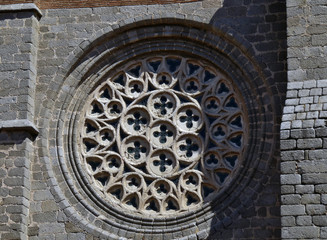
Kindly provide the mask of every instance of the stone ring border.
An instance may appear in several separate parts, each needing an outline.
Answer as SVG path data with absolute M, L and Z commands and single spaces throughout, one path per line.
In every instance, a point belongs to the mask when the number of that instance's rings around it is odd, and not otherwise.
M 260 72 L 260 68 L 255 64 L 254 63 L 255 67 L 247 66 L 253 64 L 253 58 L 252 60 L 250 56 L 251 62 L 250 60 L 251 64 L 250 63 L 246 64 L 245 62 L 249 56 L 247 56 L 247 53 L 243 52 L 236 48 L 234 48 L 234 54 L 230 54 L 230 56 L 234 57 L 234 61 L 237 54 L 235 52 L 236 52 L 240 53 L 241 57 L 242 58 L 236 60 L 236 62 L 241 61 L 237 64 L 244 65 L 245 65 L 252 69 L 252 71 L 244 71 L 246 75 L 251 75 L 251 77 L 254 77 L 252 82 L 256 82 L 258 81 L 257 85 L 262 86 L 269 86 L 262 81 L 263 75 L 260 76 L 256 74 L 258 73 L 256 72 Z M 60 202 L 61 207 L 65 209 L 72 214 L 72 211 L 74 211 L 70 205 L 61 192 L 60 188 L 65 187 L 65 185 L 69 188 L 66 184 L 67 182 L 69 185 L 73 184 L 72 180 L 70 179 L 63 179 L 67 177 L 64 173 L 64 177 L 58 176 L 56 175 L 58 179 L 56 181 L 53 176 L 50 176 L 51 180 L 51 185 L 56 186 L 58 187 L 54 187 L 54 188 L 58 195 L 57 196 L 59 197 L 58 202 Z M 52 160 L 53 166 L 47 166 L 50 168 L 54 167 L 57 171 L 59 170 L 59 166 L 55 163 L 55 159 L 58 158 L 63 158 L 64 154 L 62 146 L 64 146 L 64 144 L 63 144 L 60 136 L 58 136 L 57 139 L 57 143 L 58 149 L 55 145 L 54 147 L 56 148 L 50 148 L 50 150 L 54 150 L 58 153 L 52 155 Z M 57 113 L 57 119 L 59 120 L 59 119 L 63 120 L 65 111 L 64 108 L 67 107 L 67 103 L 69 103 L 68 98 L 72 96 L 68 95 L 70 94 L 70 88 L 66 86 L 61 88 L 62 92 L 60 96 L 65 98 L 64 102 L 66 103 L 62 109 L 57 110 L 57 112 L 54 108 L 53 110 L 56 116 Z M 78 82 L 79 77 L 77 76 L 81 76 L 84 75 L 77 70 L 74 74 L 72 71 L 71 74 L 72 74 L 69 78 L 66 74 L 67 78 L 66 84 L 67 83 L 68 83 L 70 78 L 72 82 Z M 225 45 L 226 48 L 227 46 L 226 42 L 230 42 L 225 37 L 225 39 L 221 36 L 217 35 L 219 36 L 211 36 L 211 39 L 204 39 L 201 41 L 205 42 L 209 42 L 208 45 L 209 45 L 214 42 L 209 41 L 218 38 L 223 38 L 223 40 L 221 44 Z M 58 133 L 63 130 L 63 123 L 62 121 L 57 121 L 58 125 L 52 123 L 52 127 L 60 129 Z M 89 64 L 83 64 L 83 59 L 78 59 L 81 60 L 77 62 L 74 66 L 77 66 L 77 69 L 79 69 L 84 66 Z M 221 48 L 221 46 L 216 46 L 216 44 L 213 44 L 215 49 L 221 53 L 223 53 L 225 49 L 227 51 L 225 48 Z M 89 211 L 96 216 L 100 216 L 100 215 L 93 207 L 89 207 Z M 77 217 L 76 222 L 81 222 L 85 223 L 82 225 L 89 224 L 89 222 L 82 218 L 78 217 Z M 58 172 L 65 172 L 70 171 L 64 165 L 63 168 Z M 74 196 L 79 198 L 77 193 L 76 190 L 71 189 L 70 191 L 72 191 Z M 189 25 L 187 23 L 186 25 L 181 23 L 181 25 L 184 25 L 184 28 L 188 28 Z M 228 206 L 229 204 L 228 202 L 227 204 L 223 204 L 225 205 L 219 208 L 224 208 Z M 192 36 L 199 42 L 201 42 L 198 37 L 196 37 Z M 225 193 L 225 198 L 229 197 L 229 193 Z M 204 221 L 210 218 L 210 216 L 206 216 L 204 220 Z M 207 32 L 206 38 L 207 37 L 208 37 L 211 33 Z M 140 218 L 142 224 L 146 223 L 141 220 L 145 220 L 141 218 Z M 261 149 L 265 148 L 264 144 L 262 144 Z M 197 216 L 192 216 L 194 217 L 191 217 L 191 221 L 196 217 Z M 200 32 L 204 32 L 206 31 L 196 29 Z M 227 70 L 228 75 L 232 75 L 230 74 L 232 73 Z M 85 202 L 85 200 L 81 199 L 78 201 Z M 194 224 L 190 223 L 192 224 L 189 224 L 190 227 L 194 226 Z M 67 134 L 64 139 L 67 141 Z M 269 89 L 264 90 L 269 93 Z M 172 231 L 172 229 L 168 229 L 168 232 Z M 176 231 L 180 231 L 180 227 L 179 229 L 176 229 Z M 266 106 L 267 110 L 270 106 Z M 271 99 L 270 103 L 274 102 Z M 73 216 L 71 216 L 71 218 L 76 218 Z M 208 30 L 208 27 L 204 28 Z M 57 76 L 60 78 L 63 76 Z M 61 101 L 64 99 L 60 98 L 60 99 Z M 240 193 L 243 190 L 239 190 Z M 60 182 L 58 185 L 57 181 Z M 181 51 L 185 49 L 184 47 Z M 271 141 L 269 144 L 273 141 L 271 139 Z M 66 128 L 67 132 L 68 128 Z M 270 156 L 272 155 L 270 152 Z M 83 204 L 84 206 L 85 208 L 85 204 Z M 225 217 L 227 216 L 223 214 Z M 132 230 L 130 227 L 128 228 Z M 139 232 L 143 232 L 145 231 L 141 231 Z M 249 181 L 249 177 L 248 180 L 246 181 Z M 102 229 L 100 232 L 103 231 Z M 193 28 L 192 31 L 194 31 Z M 151 222 L 150 225 L 152 225 Z
M 179 219 L 179 218 L 183 219 L 187 216 L 190 217 L 190 220 L 195 218 L 194 216 L 194 212 L 190 212 L 192 213 L 188 213 L 180 214 L 177 218 L 173 217 L 171 220 L 175 221 L 175 219 Z M 79 109 L 75 112 L 77 112 L 83 108 L 83 103 L 79 102 L 80 106 L 81 105 L 80 109 L 76 104 L 76 108 Z M 137 50 L 138 49 L 135 45 L 134 43 L 132 46 L 134 52 L 136 47 Z M 109 206 L 107 206 L 108 205 L 104 202 L 100 202 L 103 204 L 109 208 L 112 208 Z M 78 152 L 74 149 L 71 151 L 68 152 L 72 152 L 76 153 Z M 156 219 L 156 220 L 160 226 L 159 222 L 161 222 L 161 220 L 160 219 Z M 77 159 L 78 155 L 79 154 L 75 154 L 76 155 L 72 157 Z M 207 205 L 202 208 L 205 209 L 210 204 L 205 204 Z M 165 46 L 162 47 L 164 48 L 160 51 L 158 53 L 162 51 L 167 47 Z M 87 86 L 86 85 L 85 89 L 89 89 L 91 87 Z M 84 178 L 85 180 L 84 176 L 80 178 L 83 182 Z M 142 222 L 144 225 L 144 218 L 142 218 Z M 132 60 L 128 58 L 128 59 L 125 60 L 128 61 Z M 101 198 L 98 198 L 98 201 L 101 201 Z M 152 223 L 153 225 L 157 225 L 156 223 Z M 145 44 L 142 41 L 141 45 Z M 124 51 L 126 51 L 126 47 L 125 46 Z M 155 45 L 158 45 L 158 43 L 155 43 Z M 76 164 L 77 167 L 80 164 Z M 168 218 L 165 218 L 166 222 Z M 98 194 L 92 193 L 95 195 L 97 195 Z M 150 51 L 150 53 L 152 53 L 154 52 Z M 135 220 L 134 218 L 134 222 L 135 224 Z M 144 54 L 143 50 L 142 53 Z M 78 122 L 77 118 L 76 121 Z M 138 55 L 137 52 L 136 55 Z M 81 171 L 80 171 L 78 172 L 83 172 Z M 166 43 L 165 41 L 165 43 L 164 46 Z M 147 46 L 149 46 L 148 44 Z M 151 49 L 151 47 L 149 48 Z M 174 51 L 173 49 L 172 51 Z M 119 53 L 118 55 L 120 55 Z M 217 65 L 216 63 L 215 65 Z M 72 121 L 74 121 L 73 119 Z M 150 221 L 152 221 L 151 219 Z M 128 219 L 128 216 L 127 217 Z

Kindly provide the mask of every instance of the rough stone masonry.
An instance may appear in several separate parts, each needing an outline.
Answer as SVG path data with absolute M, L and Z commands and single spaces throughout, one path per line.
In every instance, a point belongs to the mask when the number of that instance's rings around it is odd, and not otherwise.
M 327 0 L 276 0 L 130 1 L 64 1 L 2 1 L 0 3 L 0 204 L 0 239 L 45 239 L 49 240 L 96 239 L 327 239 L 327 217 L 326 213 L 327 193 L 327 131 L 326 127 L 327 105 L 327 83 L 326 32 Z M 122 65 L 138 59 L 160 56 L 167 54 L 208 61 L 234 84 L 244 102 L 247 119 L 243 122 L 250 130 L 243 137 L 242 144 L 252 151 L 242 153 L 233 178 L 229 178 L 217 197 L 204 202 L 203 207 L 178 215 L 152 219 L 145 215 L 119 211 L 119 203 L 105 201 L 92 179 L 79 161 L 78 129 L 83 129 L 79 120 L 83 116 L 84 104 L 90 93 Z M 228 149 L 220 149 L 219 154 L 236 147 L 228 144 Z M 187 201 L 195 201 L 196 194 Z M 223 153 L 219 162 L 226 158 Z M 124 175 L 130 174 L 126 168 Z M 101 173 L 97 179 L 105 177 Z

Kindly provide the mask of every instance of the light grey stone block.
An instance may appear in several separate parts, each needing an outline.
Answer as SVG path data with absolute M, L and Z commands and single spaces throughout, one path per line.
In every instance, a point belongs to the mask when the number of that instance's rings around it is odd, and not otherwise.
M 305 206 L 301 205 L 282 205 L 281 208 L 281 215 L 284 216 L 290 216 L 305 215 Z
M 284 227 L 282 230 L 282 238 L 288 239 L 305 238 L 311 239 L 319 237 L 319 228 L 314 226 L 300 226 L 296 227 Z

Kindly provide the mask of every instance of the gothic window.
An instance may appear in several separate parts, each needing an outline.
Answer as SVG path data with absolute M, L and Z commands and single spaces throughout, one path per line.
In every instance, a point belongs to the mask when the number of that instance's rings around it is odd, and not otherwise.
M 88 99 L 82 118 L 79 142 L 82 165 L 95 189 L 100 192 L 106 201 L 125 210 L 143 215 L 160 217 L 169 214 L 177 214 L 199 208 L 206 202 L 211 201 L 234 178 L 236 170 L 240 167 L 247 143 L 248 119 L 242 95 L 235 84 L 212 64 L 207 61 L 167 54 L 136 59 L 116 68 L 106 80 L 96 87 Z

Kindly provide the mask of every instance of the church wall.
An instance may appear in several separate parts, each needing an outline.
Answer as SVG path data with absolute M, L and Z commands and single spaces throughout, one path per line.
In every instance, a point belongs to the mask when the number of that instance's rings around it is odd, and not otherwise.
M 205 22 L 209 22 L 219 4 L 214 4 L 212 0 L 204 2 L 168 5 L 158 5 L 119 7 L 83 8 L 75 9 L 51 9 L 43 11 L 43 16 L 40 23 L 38 66 L 38 77 L 36 101 L 42 104 L 36 108 L 37 126 L 50 125 L 53 121 L 41 117 L 47 115 L 56 100 L 57 95 L 61 88 L 65 88 L 69 91 L 70 86 L 62 82 L 63 77 L 57 73 L 68 71 L 71 66 L 77 59 L 79 54 L 83 53 L 83 48 L 87 48 L 94 40 L 111 31 L 117 30 L 121 27 L 140 21 L 150 21 L 161 18 L 184 19 Z M 65 197 L 56 195 L 54 191 L 53 175 L 48 175 L 48 166 L 50 160 L 48 156 L 38 157 L 38 152 L 47 152 L 42 143 L 46 138 L 54 141 L 53 136 L 41 131 L 39 137 L 36 141 L 36 155 L 34 159 L 32 186 L 34 186 L 30 211 L 30 228 L 29 239 L 95 239 L 112 238 L 104 234 L 102 235 L 90 228 L 85 230 L 77 223 L 82 220 L 75 217 L 73 213 L 66 212 L 68 207 L 59 202 Z M 116 228 L 108 229 L 98 223 L 99 227 L 126 238 L 138 238 L 126 232 L 119 232 Z M 79 210 L 83 215 L 87 215 L 81 205 Z M 168 235 L 166 239 L 172 239 L 173 235 Z M 58 169 L 55 175 L 61 174 Z M 66 211 L 61 210 L 66 207 Z
M 266 79 L 272 87 L 270 95 L 274 96 L 275 106 L 267 111 L 273 112 L 276 119 L 274 126 L 274 136 L 279 138 L 279 131 L 282 112 L 285 99 L 286 85 L 287 78 L 286 73 L 287 68 L 286 59 L 286 7 L 284 1 L 239 1 L 225 1 L 222 9 L 218 10 L 211 22 L 215 27 L 235 30 L 253 50 L 251 53 L 259 63 L 264 72 Z M 258 180 L 261 184 L 259 188 L 254 190 L 256 193 L 251 201 L 247 203 L 240 215 L 239 219 L 233 222 L 225 229 L 220 230 L 216 236 L 220 236 L 226 239 L 267 239 L 280 238 L 280 182 L 279 178 L 280 174 L 280 158 L 279 143 L 273 147 L 275 150 L 273 159 L 266 167 L 259 170 L 258 175 Z M 268 164 L 265 161 L 261 164 Z M 265 177 L 260 176 L 262 173 Z
M 31 186 L 30 182 L 31 174 L 31 164 L 33 153 L 33 140 L 38 131 L 33 124 L 34 120 L 34 99 L 36 76 L 36 59 L 38 43 L 38 21 L 40 14 L 31 6 L 15 6 L 19 9 L 25 8 L 22 12 L 9 11 L 6 7 L 0 11 L 1 24 L 0 35 L 1 46 L 0 67 L 0 114 L 1 124 L 0 138 L 1 148 L 0 152 L 1 180 L 1 239 L 27 239 L 29 206 L 30 206 L 30 194 Z
M 326 78 L 327 74 L 326 67 L 326 7 L 326 1 L 287 1 L 288 47 L 288 87 L 281 129 L 281 164 L 282 204 L 281 208 L 282 222 L 282 238 L 287 239 L 311 239 L 316 238 L 323 239 L 327 238 L 326 231 L 326 136 Z
M 45 9 L 53 7 L 44 4 L 40 13 L 34 5 L 27 9 L 4 9 L 0 15 L 0 41 L 6 54 L 1 54 L 0 68 L 2 72 L 0 80 L 6 88 L 0 87 L 0 118 L 2 122 L 0 136 L 0 168 L 2 203 L 0 209 L 1 239 L 112 239 L 116 236 L 138 239 L 143 237 L 115 228 L 109 229 L 90 215 L 76 199 L 66 200 L 66 192 L 60 193 L 65 186 L 60 168 L 55 160 L 62 152 L 56 152 L 49 147 L 57 142 L 57 128 L 61 128 L 61 116 L 51 109 L 65 108 L 63 99 L 58 99 L 59 93 L 65 92 L 68 97 L 73 94 L 74 83 L 64 80 L 84 53 L 92 47 L 102 46 L 101 39 L 105 35 L 117 36 L 120 29 L 138 27 L 168 19 L 171 23 L 195 26 L 195 22 L 209 25 L 213 32 L 218 31 L 244 52 L 253 62 L 268 88 L 261 96 L 271 108 L 264 109 L 266 120 L 275 124 L 266 129 L 268 137 L 267 150 L 274 149 L 272 156 L 264 155 L 252 172 L 250 185 L 234 199 L 223 217 L 208 221 L 203 226 L 196 226 L 198 233 L 183 231 L 178 235 L 157 235 L 152 239 L 170 239 L 174 238 L 197 239 L 280 239 L 282 226 L 282 238 L 323 238 L 325 229 L 325 210 L 324 159 L 324 104 L 325 70 L 324 49 L 325 39 L 320 24 L 303 24 L 311 21 L 318 23 L 324 8 L 318 4 L 311 7 L 310 3 L 300 5 L 288 0 L 288 78 L 287 99 L 285 103 L 286 81 L 286 10 L 284 1 L 261 1 L 233 0 L 223 1 L 207 0 L 197 2 L 156 5 L 69 8 Z M 91 226 L 87 228 L 83 221 L 91 221 L 96 226 L 115 235 L 108 237 Z M 68 202 L 76 202 L 77 210 L 85 219 L 77 217 Z M 308 10 L 316 13 L 312 18 L 307 17 Z M 242 65 L 244 59 L 233 56 Z M 321 166 L 318 174 L 315 165 Z M 226 48 L 224 53 L 228 54 L 230 49 Z M 281 118 L 283 120 L 279 134 Z M 311 59 L 312 54 L 318 58 Z

